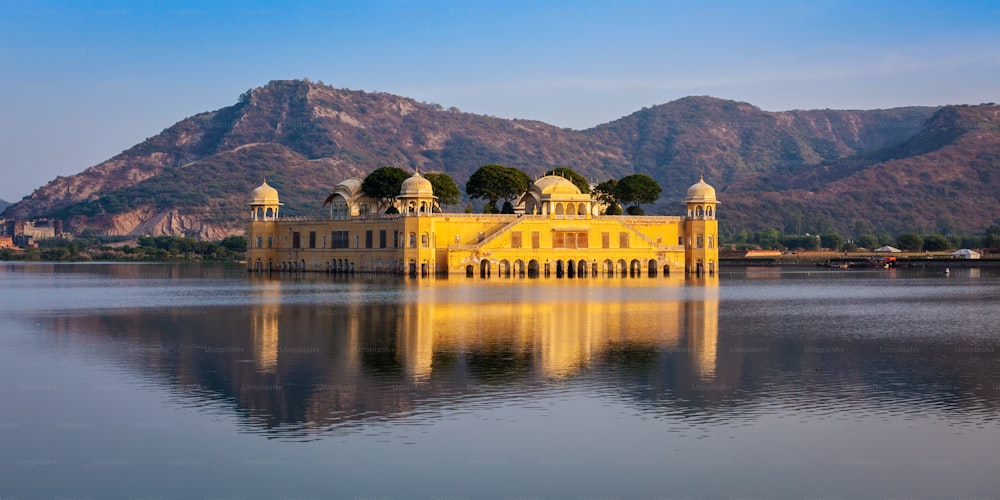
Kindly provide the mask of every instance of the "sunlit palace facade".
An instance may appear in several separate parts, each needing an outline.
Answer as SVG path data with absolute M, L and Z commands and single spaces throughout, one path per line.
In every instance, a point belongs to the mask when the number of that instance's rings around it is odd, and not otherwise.
M 353 178 L 336 185 L 329 199 L 329 213 L 323 218 L 279 217 L 280 203 L 278 192 L 265 182 L 252 191 L 247 231 L 248 247 L 247 264 L 250 271 L 298 271 L 398 273 L 420 278 L 437 275 L 479 277 L 516 277 L 662 276 L 679 273 L 715 275 L 718 264 L 717 200 L 714 188 L 701 180 L 686 191 L 686 216 L 601 216 L 599 203 L 562 176 L 545 176 L 536 180 L 516 202 L 514 214 L 439 213 L 431 183 L 418 172 L 403 182 L 400 195 L 392 203 L 399 213 L 388 215 L 378 201 L 363 194 L 360 180 Z

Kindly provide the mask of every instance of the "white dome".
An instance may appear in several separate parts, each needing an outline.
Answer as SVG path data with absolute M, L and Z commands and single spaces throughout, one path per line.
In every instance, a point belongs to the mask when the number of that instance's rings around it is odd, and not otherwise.
M 267 184 L 266 180 L 251 192 L 251 205 L 281 205 L 277 190 Z
M 706 202 L 715 203 L 717 202 L 715 189 L 704 181 L 701 177 L 699 182 L 688 188 L 686 197 L 684 201 L 688 203 L 695 203 Z
M 400 197 L 411 198 L 425 198 L 434 197 L 432 183 L 417 172 L 413 175 L 402 182 L 400 193 Z

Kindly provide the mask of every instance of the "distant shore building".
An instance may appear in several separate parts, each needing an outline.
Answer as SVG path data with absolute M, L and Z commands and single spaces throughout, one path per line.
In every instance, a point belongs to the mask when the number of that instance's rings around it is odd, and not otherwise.
M 38 219 L 29 221 L 0 219 L 0 236 L 9 237 L 11 246 L 21 248 L 37 247 L 36 240 L 40 239 L 57 238 L 67 238 L 71 236 L 64 232 L 62 226 L 62 221 L 58 219 Z
M 656 276 L 676 273 L 715 274 L 718 266 L 718 237 L 716 190 L 702 179 L 686 191 L 687 214 L 682 216 L 601 216 L 596 201 L 565 178 L 551 175 L 538 178 L 516 202 L 514 214 L 438 213 L 431 183 L 418 173 L 405 180 L 393 204 L 399 213 L 388 215 L 378 201 L 363 194 L 360 179 L 348 179 L 335 186 L 329 199 L 330 213 L 324 218 L 281 217 L 278 191 L 265 182 L 252 191 L 247 232 L 248 247 L 247 266 L 250 271 L 297 271 L 394 273 L 425 277 L 436 275 L 480 277 L 519 277 Z

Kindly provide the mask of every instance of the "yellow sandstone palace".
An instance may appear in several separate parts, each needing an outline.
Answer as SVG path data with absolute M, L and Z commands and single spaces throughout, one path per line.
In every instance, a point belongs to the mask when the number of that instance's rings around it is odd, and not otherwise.
M 397 273 L 422 278 L 435 275 L 493 277 L 522 277 L 655 276 L 675 273 L 714 274 L 718 265 L 718 241 L 717 202 L 715 189 L 701 180 L 686 191 L 687 216 L 601 216 L 599 203 L 567 179 L 552 175 L 538 178 L 516 202 L 514 214 L 438 213 L 431 183 L 418 172 L 404 181 L 394 204 L 399 214 L 385 214 L 375 199 L 365 196 L 356 177 L 345 181 L 334 187 L 327 218 L 279 217 L 279 193 L 265 182 L 252 191 L 248 227 L 248 270 Z

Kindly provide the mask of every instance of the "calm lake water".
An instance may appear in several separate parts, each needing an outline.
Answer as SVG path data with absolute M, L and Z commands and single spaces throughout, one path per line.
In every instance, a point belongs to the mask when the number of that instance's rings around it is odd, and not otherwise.
M 250 276 L 239 266 L 199 264 L 0 264 L 0 498 L 505 498 L 997 498 L 1000 487 L 1000 269 L 829 271 L 816 268 L 726 268 L 718 279 L 650 278 L 636 279 L 408 280 L 391 277 Z

